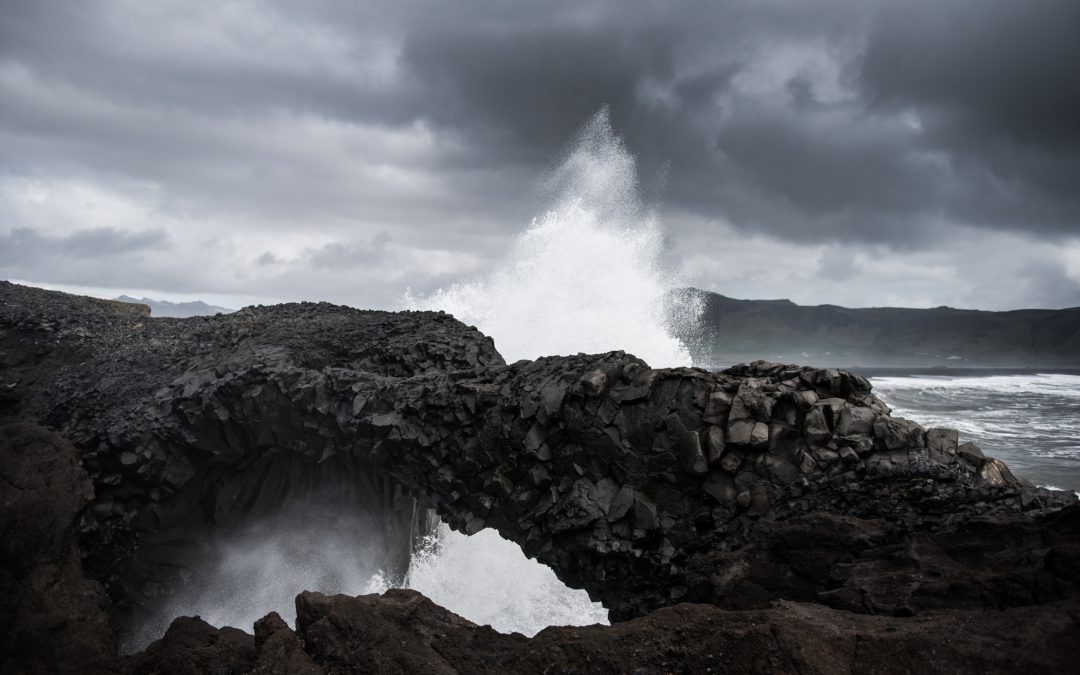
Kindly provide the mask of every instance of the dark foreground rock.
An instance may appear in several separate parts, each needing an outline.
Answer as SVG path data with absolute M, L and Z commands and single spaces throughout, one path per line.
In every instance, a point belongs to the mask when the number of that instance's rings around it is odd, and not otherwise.
M 72 445 L 52 431 L 23 423 L 0 424 L 0 595 L 5 610 L 0 611 L 0 672 L 77 672 L 81 667 L 113 656 L 113 636 L 105 610 L 105 597 L 100 584 L 83 577 L 76 537 L 76 520 L 93 495 L 91 483 L 77 463 Z
M 954 645 L 956 625 L 971 626 L 970 643 L 1002 644 L 977 663 L 1048 663 L 1075 648 L 1080 548 L 1074 495 L 1040 489 L 1013 477 L 1006 466 L 960 439 L 954 430 L 925 428 L 890 415 L 864 378 L 837 371 L 758 363 L 714 373 L 689 368 L 657 370 L 623 352 L 550 358 L 505 365 L 489 339 L 443 314 L 367 312 L 323 304 L 247 308 L 232 315 L 179 320 L 152 319 L 130 308 L 0 282 L 0 418 L 5 423 L 39 430 L 36 441 L 68 459 L 56 460 L 69 478 L 51 483 L 52 470 L 13 461 L 9 485 L 41 482 L 40 494 L 58 491 L 54 516 L 20 521 L 24 496 L 4 498 L 4 518 L 33 532 L 5 564 L 11 587 L 30 599 L 17 605 L 10 621 L 29 626 L 56 609 L 53 633 L 31 629 L 22 652 L 53 659 L 49 643 L 71 634 L 73 644 L 92 643 L 86 659 L 111 651 L 110 636 L 73 639 L 79 625 L 101 626 L 100 588 L 114 616 L 157 601 L 182 584 L 207 532 L 277 511 L 290 499 L 330 499 L 341 507 L 376 515 L 385 524 L 385 570 L 404 574 L 412 542 L 430 523 L 430 509 L 467 534 L 489 526 L 605 604 L 614 620 L 626 620 L 678 603 L 710 603 L 711 610 L 669 610 L 610 629 L 588 629 L 597 635 L 624 635 L 634 625 L 638 643 L 657 630 L 656 617 L 707 611 L 737 627 L 745 620 L 775 624 L 801 606 L 809 642 L 817 626 L 926 640 L 920 657 L 931 668 L 933 653 L 968 654 Z M 220 646 L 238 659 L 229 669 L 256 668 L 266 649 L 279 655 L 275 663 L 312 658 L 317 666 L 347 670 L 334 651 L 346 649 L 354 633 L 336 618 L 325 644 L 305 618 L 294 635 L 269 617 L 252 637 L 177 623 L 176 635 L 146 652 L 196 669 Z M 1002 641 L 1001 624 L 990 616 L 1041 626 L 1055 637 L 1054 646 L 1026 656 L 1019 642 Z M 389 600 L 341 601 L 355 619 L 390 611 Z M 784 669 L 801 662 L 734 661 L 757 670 Z M 856 663 L 841 642 L 822 655 L 839 663 Z M 27 572 L 25 561 L 64 572 L 42 579 Z M 6 451 L 19 458 L 35 453 L 5 436 Z M 341 660 L 375 658 L 358 645 Z M 685 652 L 689 660 L 711 651 L 711 641 Z M 183 650 L 183 640 L 208 640 L 202 647 Z
M 297 597 L 297 628 L 294 634 L 274 613 L 256 624 L 255 638 L 230 628 L 217 629 L 195 618 L 177 619 L 164 638 L 140 654 L 120 661 L 116 670 L 125 673 L 360 673 L 701 673 L 958 673 L 1073 672 L 1080 653 L 1076 607 L 1015 608 L 997 612 L 960 611 L 932 612 L 905 619 L 849 613 L 814 604 L 780 601 L 765 609 L 736 611 L 687 602 L 614 626 L 548 627 L 531 639 L 518 634 L 504 634 L 474 624 L 438 606 L 414 591 L 392 590 L 381 596 L 350 597 L 305 593 Z

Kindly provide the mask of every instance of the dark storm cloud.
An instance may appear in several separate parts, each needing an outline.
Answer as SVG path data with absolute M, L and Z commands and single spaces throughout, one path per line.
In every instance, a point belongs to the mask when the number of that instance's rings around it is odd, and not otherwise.
M 976 137 L 1005 138 L 1051 151 L 1074 150 L 1080 143 L 1080 87 L 1074 86 L 1080 79 L 1080 5 L 1072 0 L 1027 0 L 1023 3 L 979 0 L 953 0 L 947 3 L 898 3 L 884 8 L 871 36 L 860 75 L 873 105 L 898 107 L 921 106 L 964 121 Z
M 591 4 L 591 11 L 581 11 L 575 3 L 515 7 L 511 17 L 476 14 L 456 20 L 452 28 L 421 29 L 404 37 L 403 62 L 423 82 L 432 98 L 429 114 L 436 122 L 470 135 L 485 162 L 523 161 L 540 165 L 551 164 L 555 152 L 601 107 L 608 106 L 615 127 L 625 136 L 640 163 L 645 181 L 670 166 L 673 170 L 671 199 L 699 202 L 701 207 L 715 212 L 725 184 L 734 179 L 716 145 L 729 105 L 728 90 L 754 45 L 788 39 L 795 25 L 820 38 L 832 35 L 835 28 L 802 3 L 769 3 L 715 2 L 669 6 L 615 2 Z
M 694 240 L 719 232 L 763 236 L 777 242 L 916 252 L 954 244 L 960 227 L 966 237 L 993 232 L 1002 241 L 1063 242 L 1080 231 L 1080 4 L 1074 0 L 822 1 L 787 0 L 692 2 L 352 2 L 347 0 L 135 3 L 0 0 L 0 232 L 7 245 L 0 276 L 32 268 L 43 274 L 83 236 L 69 226 L 28 234 L 27 222 L 50 228 L 4 184 L 28 180 L 84 186 L 108 202 L 128 200 L 142 210 L 126 219 L 128 231 L 156 226 L 142 217 L 169 221 L 169 243 L 197 260 L 202 241 L 221 237 L 219 270 L 242 264 L 234 284 L 272 283 L 276 273 L 298 292 L 323 293 L 296 270 L 392 262 L 419 286 L 478 272 L 464 267 L 495 258 L 534 210 L 538 187 L 577 130 L 604 105 L 638 161 L 644 192 L 678 216 L 667 223 L 672 239 Z M 1040 277 L 1028 266 L 1030 297 L 1056 298 L 1074 271 Z M 202 282 L 215 288 L 232 283 L 218 273 Z M 849 274 L 822 266 L 822 280 Z M 9 252 L 17 240 L 23 252 L 17 262 Z
M 943 195 L 944 206 L 968 221 L 998 226 L 1080 234 L 1080 85 L 1080 4 L 1072 0 L 1033 0 L 1029 2 L 954 0 L 948 3 L 898 3 L 885 8 L 871 35 L 861 63 L 860 81 L 869 109 L 877 113 L 916 112 L 925 127 L 916 139 L 922 146 L 946 155 L 953 165 L 951 189 Z
M 1074 188 L 1080 172 L 1080 5 L 1072 0 L 1007 1 L 961 0 L 950 3 L 816 4 L 812 10 L 789 3 L 719 3 L 662 11 L 627 12 L 612 4 L 596 18 L 553 13 L 515 22 L 493 21 L 405 37 L 405 63 L 427 83 L 436 102 L 430 115 L 441 124 L 473 134 L 487 161 L 543 161 L 594 110 L 606 103 L 646 174 L 670 165 L 669 200 L 704 214 L 725 215 L 737 225 L 804 240 L 850 239 L 924 246 L 944 220 L 982 227 L 1077 234 L 1080 229 L 1080 193 Z M 828 104 L 817 100 L 818 74 L 802 71 L 786 82 L 787 99 L 759 96 L 731 85 L 762 49 L 799 42 L 822 46 L 835 60 L 846 97 Z

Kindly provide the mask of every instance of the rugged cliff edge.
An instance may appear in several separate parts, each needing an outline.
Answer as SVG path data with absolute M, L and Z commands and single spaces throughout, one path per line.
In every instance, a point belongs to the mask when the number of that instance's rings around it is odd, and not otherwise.
M 928 429 L 890 415 L 863 378 L 840 371 L 758 363 L 714 373 L 693 369 L 656 370 L 622 352 L 504 364 L 489 338 L 443 314 L 366 312 L 319 303 L 247 308 L 229 316 L 154 320 L 121 305 L 0 283 L 0 403 L 5 493 L 0 525 L 6 544 L 0 588 L 20 600 L 7 615 L 4 667 L 27 670 L 96 662 L 101 670 L 205 669 L 205 664 L 233 664 L 221 672 L 338 672 L 356 668 L 542 671 L 549 666 L 607 672 L 716 667 L 780 671 L 1009 669 L 1021 663 L 1065 671 L 1080 654 L 1080 512 L 1074 495 L 1033 488 L 949 429 Z M 114 661 L 105 611 L 125 612 L 183 584 L 185 556 L 198 555 L 199 533 L 274 511 L 287 501 L 316 493 L 380 516 L 387 532 L 386 568 L 404 572 L 412 538 L 425 530 L 428 507 L 465 533 L 491 526 L 609 608 L 616 627 L 547 630 L 530 640 L 480 629 L 406 591 L 358 599 L 301 594 L 296 633 L 271 616 L 257 624 L 255 637 L 183 619 L 144 654 Z

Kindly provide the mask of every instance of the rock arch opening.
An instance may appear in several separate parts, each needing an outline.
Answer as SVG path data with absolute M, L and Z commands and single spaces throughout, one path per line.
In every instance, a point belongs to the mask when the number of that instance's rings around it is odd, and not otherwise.
M 212 466 L 191 479 L 181 493 L 150 506 L 133 520 L 131 556 L 122 568 L 114 558 L 103 581 L 110 593 L 122 651 L 138 650 L 161 635 L 175 616 L 198 614 L 215 625 L 249 625 L 272 609 L 290 618 L 295 596 L 305 589 L 357 595 L 387 584 L 398 585 L 405 579 L 413 551 L 421 539 L 433 532 L 438 522 L 432 509 L 389 475 L 357 460 L 353 453 L 342 453 L 313 464 L 288 453 L 264 453 L 260 462 L 240 470 L 225 471 Z M 87 541 L 92 541 L 95 529 L 89 527 Z M 100 501 L 90 511 L 102 512 Z

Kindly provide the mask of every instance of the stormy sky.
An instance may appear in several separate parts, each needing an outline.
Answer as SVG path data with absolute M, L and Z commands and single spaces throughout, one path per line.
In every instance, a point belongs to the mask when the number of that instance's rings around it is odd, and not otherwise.
M 545 200 L 540 187 L 579 129 L 603 106 L 638 162 L 642 196 L 657 210 L 666 232 L 665 259 L 685 283 L 746 299 L 786 297 L 803 304 L 954 306 L 995 309 L 1080 306 L 1080 3 L 1075 0 L 716 0 L 708 2 L 244 1 L 0 0 L 0 278 L 102 295 L 134 294 L 228 305 L 313 298 L 369 307 L 394 307 L 407 286 L 420 293 L 480 274 L 502 257 Z

